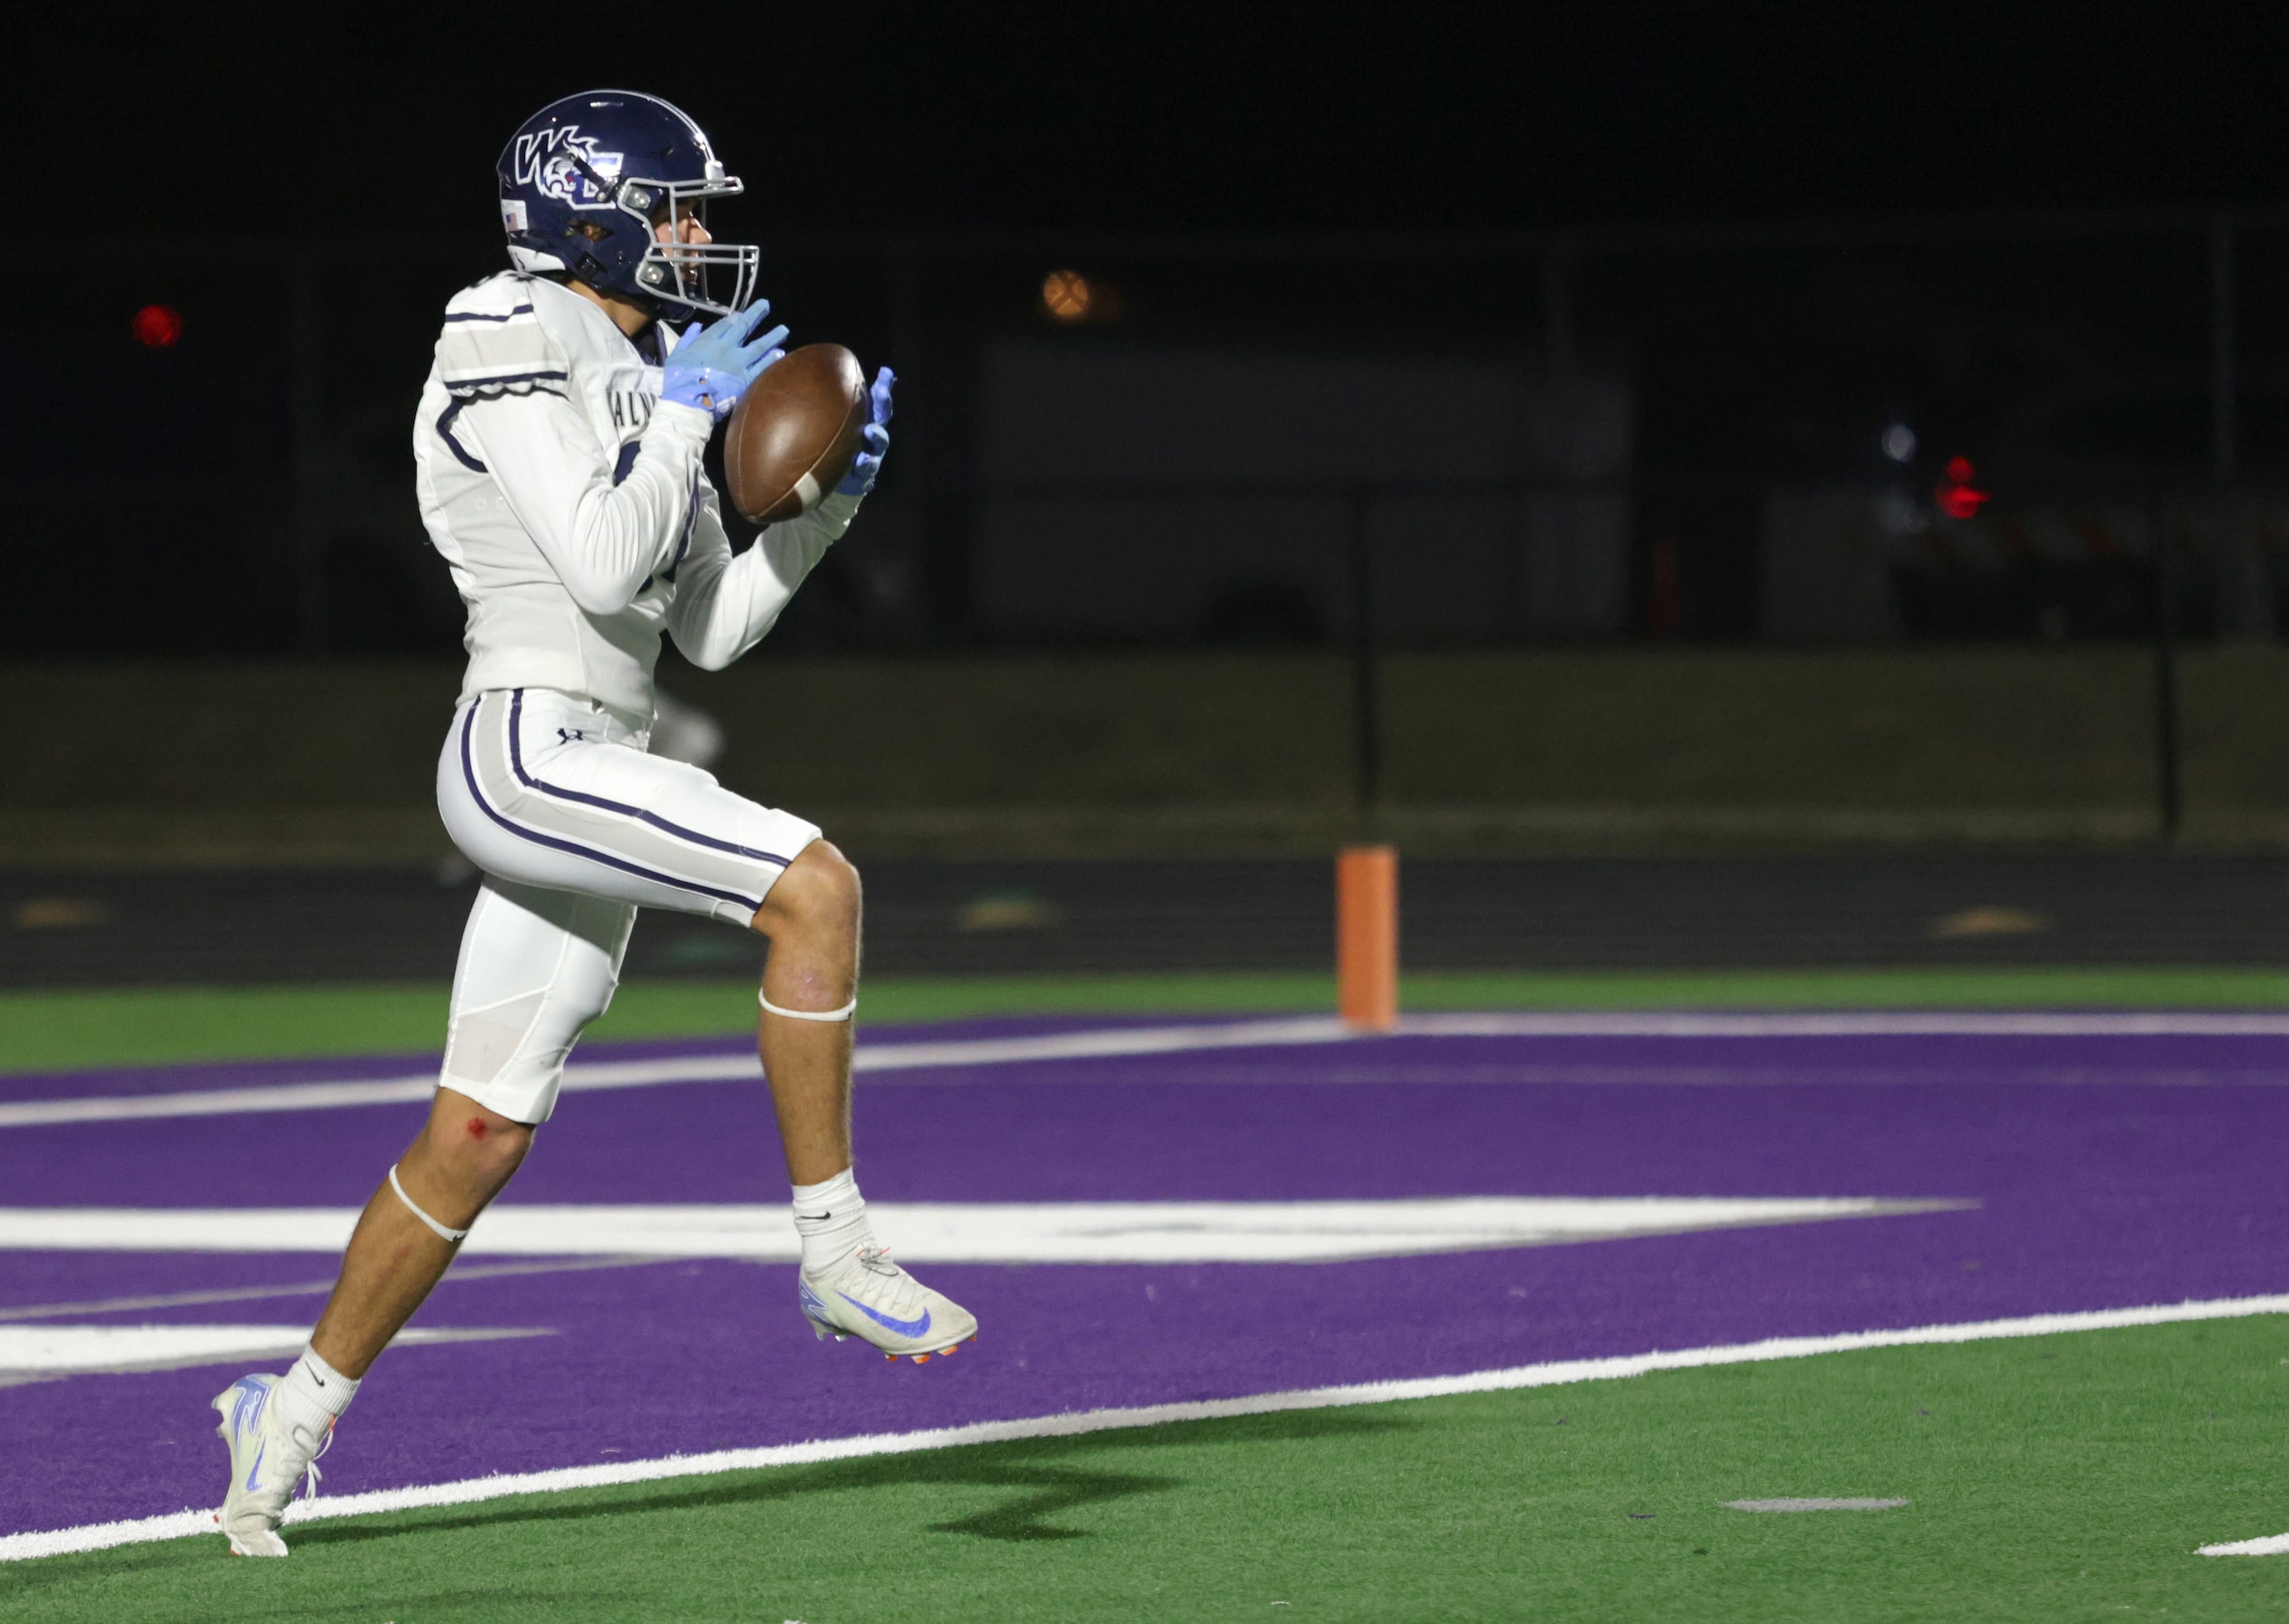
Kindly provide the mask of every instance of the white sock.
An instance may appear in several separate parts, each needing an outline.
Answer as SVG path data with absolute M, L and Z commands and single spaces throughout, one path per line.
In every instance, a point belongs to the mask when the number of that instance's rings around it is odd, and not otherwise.
M 802 1243 L 802 1267 L 806 1272 L 823 1273 L 863 1247 L 875 1244 L 852 1170 L 846 1170 L 833 1178 L 817 1184 L 793 1187 L 794 1222 Z
M 270 1401 L 282 1422 L 293 1431 L 321 1440 L 331 1424 L 347 1411 L 361 1383 L 341 1374 L 307 1346 L 297 1362 L 275 1389 Z

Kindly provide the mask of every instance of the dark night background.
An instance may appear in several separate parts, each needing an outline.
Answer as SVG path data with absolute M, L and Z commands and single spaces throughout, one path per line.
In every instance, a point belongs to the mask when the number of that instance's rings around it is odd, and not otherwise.
M 29 95 L 71 186 L 82 231 L 304 228 L 391 235 L 490 227 L 483 170 L 523 113 L 570 90 L 601 84 L 650 86 L 696 115 L 778 220 L 804 225 L 925 227 L 1315 228 L 1473 227 L 2283 198 L 2289 191 L 2283 109 L 2289 15 L 2260 4 L 1524 4 L 1467 6 L 1259 5 L 579 8 L 429 8 L 157 22 L 101 13 L 50 42 Z
M 896 447 L 879 490 L 753 660 L 718 678 L 664 660 L 665 683 L 727 721 L 726 782 L 794 805 L 918 810 L 868 850 L 960 856 L 1002 837 L 979 805 L 1119 808 L 1127 850 L 1253 854 L 1232 808 L 1283 807 L 1263 848 L 1305 855 L 1361 807 L 1444 808 L 1415 840 L 1496 856 L 1576 843 L 1894 839 L 2127 841 L 2181 823 L 2229 843 L 2289 833 L 2289 770 L 2271 767 L 2289 702 L 2289 13 L 2259 5 L 1615 4 L 404 9 L 154 20 L 90 10 L 19 36 L 19 113 L 37 133 L 13 317 L 0 327 L 0 493 L 12 517 L 0 651 L 37 667 L 60 754 L 15 784 L 28 851 L 78 852 L 83 809 L 210 804 L 230 851 L 225 807 L 397 805 L 401 835 L 341 834 L 324 852 L 427 851 L 427 760 L 458 657 L 463 610 L 415 513 L 408 431 L 445 298 L 501 265 L 491 164 L 522 118 L 578 88 L 650 88 L 693 113 L 750 191 L 713 223 L 763 248 L 762 287 L 802 342 L 831 338 L 901 370 Z M 304 743 L 225 784 L 192 752 L 172 778 L 125 781 L 105 732 L 150 689 L 224 729 L 238 685 L 297 695 Z M 354 773 L 328 753 L 332 684 L 387 716 L 388 769 Z M 151 305 L 181 312 L 180 342 L 149 348 L 132 324 Z M 1107 850 L 1087 819 L 1022 850 Z M 1048 297 L 1067 271 L 1097 295 L 1078 318 Z
M 0 409 L 0 479 L 14 491 L 33 577 L 0 628 L 25 653 L 448 652 L 459 611 L 412 524 L 405 423 L 443 296 L 499 263 L 489 166 L 530 110 L 574 88 L 630 84 L 663 91 L 698 116 L 752 191 L 717 227 L 765 244 L 764 289 L 803 339 L 833 336 L 902 366 L 905 431 L 862 559 L 838 553 L 788 619 L 786 642 L 810 648 L 1326 641 L 1356 623 L 1332 531 L 1303 513 L 1141 505 L 1112 457 L 1071 458 L 1005 408 L 1035 398 L 1137 444 L 1153 431 L 1119 418 L 1122 356 L 1174 357 L 1163 393 L 1200 392 L 1217 357 L 1318 356 L 1358 382 L 1322 422 L 1272 423 L 1291 450 L 1245 469 L 1172 453 L 1146 464 L 1166 498 L 1228 496 L 1239 472 L 1336 493 L 1353 481 L 1463 479 L 1491 497 L 1601 486 L 1618 504 L 1596 536 L 1567 520 L 1538 554 L 1417 503 L 1370 540 L 1384 571 L 1444 545 L 1479 615 L 1393 601 L 1383 630 L 1402 641 L 1486 643 L 1538 638 L 2141 635 L 2152 600 L 2111 557 L 1966 573 L 1894 557 L 1887 598 L 1832 625 L 1788 606 L 1826 590 L 1794 565 L 1775 493 L 1891 488 L 1922 501 L 1949 456 L 1974 455 L 2023 512 L 2062 515 L 2126 473 L 2159 490 L 2210 457 L 2208 279 L 2200 219 L 2160 226 L 2141 211 L 2266 205 L 2289 193 L 2276 109 L 2289 22 L 2254 7 L 2176 16 L 2130 6 L 1345 6 L 1096 10 L 1039 6 L 681 12 L 672 29 L 621 12 L 553 7 L 545 19 L 420 11 L 132 28 L 107 15 L 44 38 L 32 123 L 63 136 L 53 221 L 70 223 L 69 315 L 0 334 L 0 364 L 20 381 Z M 1606 389 L 1613 435 L 1449 464 L 1427 444 L 1368 467 L 1338 445 L 1387 442 L 1409 363 L 1428 361 L 1497 395 L 1586 422 L 1569 375 Z M 2239 239 L 2244 471 L 2289 463 L 2289 240 L 2253 219 Z M 1120 553 L 1123 526 L 1196 538 L 1185 588 L 1113 617 L 1118 570 L 1073 560 L 1073 537 Z M 90 479 L 110 488 L 118 611 L 99 628 L 60 629 L 41 606 L 81 567 Z M 1118 319 L 1053 331 L 1037 291 L 1058 266 L 1084 268 L 1119 299 Z M 185 312 L 179 347 L 136 354 L 128 319 L 154 301 Z M 1890 421 L 1912 422 L 1924 450 L 1902 471 L 1872 450 Z M 2235 617 L 2197 580 L 2183 618 L 2197 635 Z M 1216 550 L 1240 536 L 1267 537 L 1254 561 Z

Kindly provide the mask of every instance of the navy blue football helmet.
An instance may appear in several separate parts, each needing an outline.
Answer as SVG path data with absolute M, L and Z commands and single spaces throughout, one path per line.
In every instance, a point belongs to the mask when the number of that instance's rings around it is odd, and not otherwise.
M 596 289 L 635 299 L 668 320 L 686 321 L 700 311 L 720 315 L 745 307 L 754 294 L 760 250 L 749 244 L 660 243 L 654 225 L 695 212 L 704 220 L 707 200 L 741 194 L 744 183 L 726 172 L 696 122 L 664 100 L 639 92 L 602 89 L 559 100 L 530 118 L 512 137 L 498 160 L 500 208 L 513 265 L 534 273 L 567 273 Z

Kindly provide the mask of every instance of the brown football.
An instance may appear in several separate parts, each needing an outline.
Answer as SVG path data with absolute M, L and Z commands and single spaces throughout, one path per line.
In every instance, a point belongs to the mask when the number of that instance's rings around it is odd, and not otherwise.
M 844 477 L 864 445 L 862 431 L 869 421 L 869 401 L 863 370 L 852 351 L 837 344 L 816 344 L 797 348 L 766 370 L 741 397 L 730 419 L 723 452 L 729 493 L 735 508 L 752 523 L 772 523 L 805 513 Z

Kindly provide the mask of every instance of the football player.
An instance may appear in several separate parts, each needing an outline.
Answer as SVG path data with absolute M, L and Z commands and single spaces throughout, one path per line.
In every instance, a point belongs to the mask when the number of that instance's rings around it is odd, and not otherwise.
M 852 1171 L 849 1077 L 861 925 L 859 875 L 812 823 L 734 795 L 702 769 L 647 752 L 655 711 L 653 669 L 663 632 L 697 665 L 717 670 L 754 647 L 857 510 L 888 450 L 893 377 L 886 368 L 873 384 L 865 449 L 835 491 L 734 556 L 701 461 L 714 428 L 775 360 L 788 332 L 754 294 L 759 251 L 712 239 L 706 205 L 742 191 L 690 117 L 654 96 L 604 90 L 554 102 L 516 131 L 498 160 L 499 205 L 512 267 L 451 299 L 413 431 L 419 507 L 467 607 L 466 681 L 438 767 L 439 808 L 455 845 L 484 875 L 460 944 L 442 1077 L 427 1126 L 380 1182 L 355 1229 L 336 1286 L 305 1352 L 286 1376 L 246 1375 L 215 1401 L 232 1468 L 221 1524 L 238 1554 L 283 1556 L 282 1517 L 376 1357 L 441 1278 L 474 1222 L 514 1174 L 554 1107 L 568 1052 L 610 1001 L 638 905 L 702 914 L 770 938 L 757 1039 L 786 1153 L 802 1250 L 798 1304 L 820 1337 L 856 1335 L 893 1358 L 947 1353 L 976 1333 L 973 1316 L 900 1270 L 873 1237 Z

